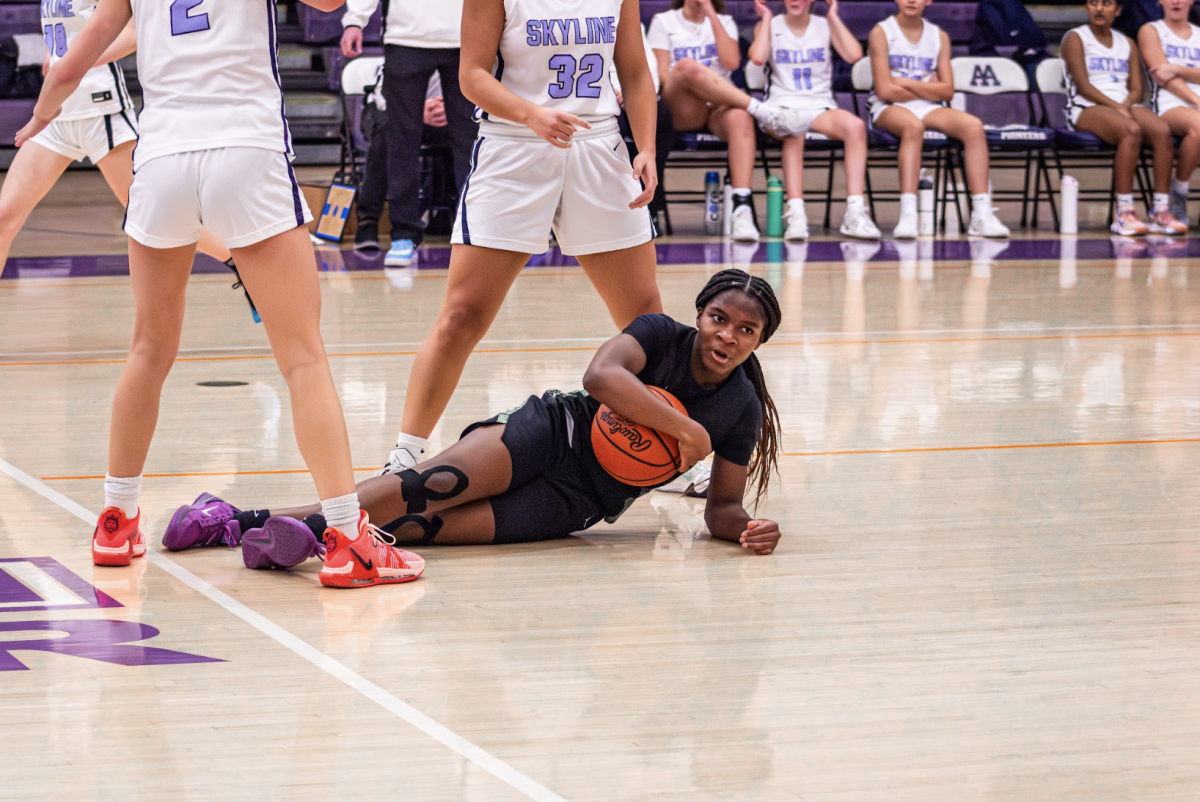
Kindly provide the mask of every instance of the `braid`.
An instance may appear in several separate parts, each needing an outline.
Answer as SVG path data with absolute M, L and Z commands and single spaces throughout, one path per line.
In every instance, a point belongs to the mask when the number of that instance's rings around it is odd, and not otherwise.
M 749 466 L 750 477 L 757 480 L 755 507 L 765 499 L 771 474 L 776 472 L 781 435 L 778 410 L 768 391 L 761 364 L 753 352 L 743 365 L 760 403 L 762 415 L 762 426 L 755 451 Z M 766 343 L 780 325 L 782 315 L 779 303 L 769 282 L 738 269 L 727 269 L 713 275 L 696 298 L 696 308 L 701 310 L 718 295 L 730 290 L 741 291 L 758 301 L 763 308 L 765 323 L 760 342 Z

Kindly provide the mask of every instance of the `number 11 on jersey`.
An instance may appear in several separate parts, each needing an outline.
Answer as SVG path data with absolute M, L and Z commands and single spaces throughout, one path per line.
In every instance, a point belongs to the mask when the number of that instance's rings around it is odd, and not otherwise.
M 210 29 L 209 21 L 207 12 L 189 16 L 190 11 L 202 4 L 205 0 L 173 0 L 170 7 L 171 31 L 173 37 L 202 31 Z

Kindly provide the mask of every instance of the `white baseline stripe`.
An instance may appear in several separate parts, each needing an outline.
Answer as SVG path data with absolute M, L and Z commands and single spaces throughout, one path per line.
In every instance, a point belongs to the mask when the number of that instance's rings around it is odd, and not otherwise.
M 777 333 L 772 342 L 779 342 L 820 344 L 826 342 L 836 344 L 839 339 L 885 336 L 924 336 L 980 334 L 1007 334 L 1015 337 L 1046 333 L 1073 333 L 1126 331 L 1141 332 L 1153 330 L 1166 333 L 1198 330 L 1194 324 L 1133 324 L 1127 325 L 1039 326 L 1017 326 L 965 329 L 878 330 L 858 332 L 847 332 L 828 330 L 816 330 L 797 333 Z M 602 344 L 611 338 L 603 337 L 588 337 L 570 338 L 549 337 L 541 338 L 497 339 L 480 341 L 478 348 L 502 344 L 553 345 L 568 343 L 581 344 Z M 106 349 L 102 350 L 88 350 L 0 353 L 0 360 L 62 356 L 126 356 L 129 349 Z M 179 355 L 257 351 L 270 355 L 270 345 L 263 345 L 180 348 Z M 337 355 L 335 349 L 417 347 L 422 341 L 397 341 L 392 342 L 342 343 L 326 343 L 326 350 L 332 355 Z
M 346 684 L 427 735 L 532 799 L 542 802 L 567 802 L 563 798 L 334 659 L 320 651 L 153 549 L 147 548 L 146 559 L 282 645 Z M 0 458 L 0 471 L 89 524 L 94 525 L 99 516 Z

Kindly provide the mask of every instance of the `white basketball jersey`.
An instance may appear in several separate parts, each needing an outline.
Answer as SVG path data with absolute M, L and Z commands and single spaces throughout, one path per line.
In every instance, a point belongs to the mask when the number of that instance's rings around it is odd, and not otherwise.
M 941 44 L 941 32 L 939 27 L 924 20 L 922 35 L 916 44 L 911 43 L 901 30 L 894 16 L 890 16 L 880 23 L 888 42 L 888 57 L 890 73 L 894 77 L 927 82 L 936 76 Z M 870 101 L 872 105 L 880 104 L 873 92 Z
M 118 113 L 132 108 L 121 69 L 114 63 L 94 67 L 88 71 L 77 89 L 63 105 L 60 121 L 84 119 Z M 96 9 L 96 0 L 43 0 L 41 4 L 42 27 L 52 64 L 64 56 Z
M 832 92 L 832 59 L 829 27 L 826 19 L 811 15 L 803 36 L 796 36 L 788 25 L 784 15 L 777 15 L 771 21 L 771 52 L 765 103 L 770 105 L 803 110 L 822 110 L 836 108 Z
M 558 109 L 592 122 L 615 118 L 620 110 L 609 76 L 612 65 L 622 0 L 504 0 L 505 22 L 493 74 L 504 86 L 518 96 L 538 105 Z M 479 119 L 510 123 L 480 110 Z
M 1084 24 L 1070 31 L 1079 36 L 1084 49 L 1084 55 L 1089 83 L 1107 97 L 1119 103 L 1124 102 L 1128 96 L 1131 46 L 1128 38 L 1118 31 L 1112 30 L 1113 47 L 1105 47 L 1098 41 L 1088 25 Z M 1068 108 L 1081 109 L 1091 107 L 1094 103 L 1080 95 L 1072 80 L 1069 70 L 1063 70 L 1068 96 Z
M 1150 23 L 1158 33 L 1167 62 L 1187 67 L 1200 67 L 1200 28 L 1189 23 L 1190 37 L 1186 39 L 1179 38 L 1167 25 L 1165 21 L 1160 19 Z M 1189 105 L 1181 99 L 1151 80 L 1152 94 L 1152 107 L 1159 115 L 1170 109 Z M 1200 94 L 1200 85 L 1188 83 L 1188 87 L 1195 93 Z
M 143 94 L 139 143 L 135 151 L 135 169 L 152 158 L 170 154 L 227 147 L 252 147 L 291 154 L 291 140 L 283 110 L 283 96 L 278 76 L 274 1 L 258 0 L 131 0 L 138 38 L 137 67 Z
M 708 18 L 694 24 L 683 15 L 683 8 L 658 13 L 652 18 L 647 37 L 651 49 L 668 51 L 670 67 L 683 58 L 693 59 L 725 78 L 730 78 L 730 71 L 725 68 L 719 59 L 714 32 Z M 737 25 L 730 15 L 718 14 L 718 20 L 727 34 L 736 41 L 738 37 Z

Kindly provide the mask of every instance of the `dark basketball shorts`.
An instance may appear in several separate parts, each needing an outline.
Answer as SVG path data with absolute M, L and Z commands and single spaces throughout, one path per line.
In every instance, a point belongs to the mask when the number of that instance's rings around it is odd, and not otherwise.
M 519 408 L 471 425 L 463 432 L 463 436 L 483 426 L 505 424 L 501 440 L 509 450 L 512 462 L 512 477 L 508 491 L 490 499 L 495 523 L 495 544 L 541 541 L 564 537 L 592 526 L 604 519 L 605 514 L 583 471 L 583 456 L 574 438 L 588 436 L 589 427 L 579 425 L 562 405 L 555 403 L 552 394 L 543 397 L 531 396 Z

